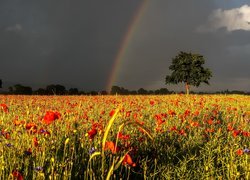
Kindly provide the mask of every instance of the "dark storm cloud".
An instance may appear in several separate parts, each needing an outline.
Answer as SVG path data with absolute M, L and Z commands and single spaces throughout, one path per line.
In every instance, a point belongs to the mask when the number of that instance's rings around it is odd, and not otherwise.
M 30 85 L 45 85 L 51 83 L 59 83 L 88 90 L 92 89 L 99 90 L 105 88 L 113 63 L 123 38 L 133 17 L 143 0 L 107 0 L 103 1 L 97 0 L 83 0 L 75 1 L 63 0 L 51 1 L 47 0 L 39 1 L 29 1 L 13 0 L 13 1 L 0 1 L 0 77 L 5 81 L 19 82 Z M 169 1 L 163 0 L 148 1 L 148 6 L 138 23 L 134 28 L 134 33 L 128 46 L 117 78 L 117 84 L 131 89 L 142 87 L 150 89 L 164 87 L 164 78 L 169 72 L 168 68 L 172 59 L 180 51 L 189 51 L 202 54 L 206 60 L 206 66 L 212 70 L 213 76 L 210 86 L 201 86 L 200 90 L 214 90 L 235 89 L 250 90 L 249 58 L 250 46 L 249 38 L 250 32 L 247 25 L 242 22 L 249 20 L 249 2 L 245 0 L 212 0 L 206 1 L 192 0 L 188 1 L 178 0 Z M 241 24 L 235 23 L 234 18 Z
M 101 89 L 105 87 L 113 61 L 123 35 L 125 32 L 132 16 L 140 1 L 133 1 L 129 2 L 112 0 L 104 1 L 90 0 L 92 1 L 70 1 L 66 0 L 54 1 L 44 0 L 46 1 L 16 1 L 1 1 L 0 8 L 0 37 L 1 79 L 8 81 L 13 81 L 22 82 L 30 84 L 40 82 L 41 84 L 52 83 L 60 83 L 73 85 L 81 88 L 96 89 Z

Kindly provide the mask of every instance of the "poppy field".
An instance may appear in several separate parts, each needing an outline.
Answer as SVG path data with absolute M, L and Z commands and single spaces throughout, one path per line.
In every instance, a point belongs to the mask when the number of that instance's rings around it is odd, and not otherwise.
M 250 179 L 250 96 L 236 95 L 204 95 L 124 96 L 24 96 L 0 95 L 0 179 L 119 179 Z

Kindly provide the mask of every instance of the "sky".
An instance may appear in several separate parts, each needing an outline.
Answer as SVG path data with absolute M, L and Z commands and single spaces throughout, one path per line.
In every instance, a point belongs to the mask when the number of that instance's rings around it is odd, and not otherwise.
M 197 89 L 192 90 L 206 91 L 237 90 L 250 91 L 250 0 L 211 0 L 207 1 L 195 0 L 107 0 L 103 1 L 97 0 L 44 0 L 40 1 L 28 0 L 1 0 L 0 5 L 0 78 L 3 82 L 3 87 L 13 84 L 20 83 L 34 88 L 45 87 L 49 84 L 62 84 L 68 88 L 76 87 L 82 90 L 104 90 L 113 85 L 121 86 L 132 90 L 141 88 L 150 89 L 167 88 L 171 90 L 184 90 L 183 86 L 165 85 L 165 76 L 172 73 L 168 68 L 171 64 L 173 58 L 181 51 L 196 53 L 203 55 L 205 59 L 204 67 L 211 69 L 213 76 L 210 81 L 210 85 L 202 85 Z

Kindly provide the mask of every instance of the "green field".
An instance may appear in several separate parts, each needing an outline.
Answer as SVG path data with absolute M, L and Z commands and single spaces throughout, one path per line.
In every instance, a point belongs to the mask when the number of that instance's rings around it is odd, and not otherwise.
M 250 179 L 250 96 L 230 95 L 168 95 L 164 96 L 0 96 L 0 179 L 110 179 L 246 179 Z

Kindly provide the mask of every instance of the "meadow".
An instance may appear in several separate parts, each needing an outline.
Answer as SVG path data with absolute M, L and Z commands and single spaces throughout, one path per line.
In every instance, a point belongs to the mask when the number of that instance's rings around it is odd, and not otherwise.
M 14 96 L 8 95 L 0 97 L 0 179 L 102 179 L 250 179 L 250 96 L 236 95 L 183 95 L 150 96 Z

